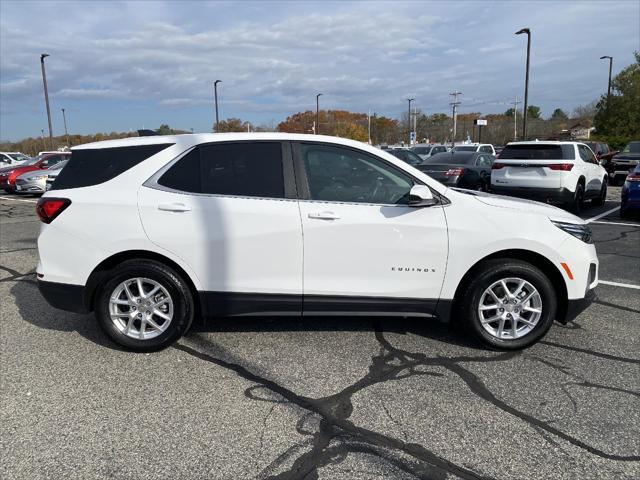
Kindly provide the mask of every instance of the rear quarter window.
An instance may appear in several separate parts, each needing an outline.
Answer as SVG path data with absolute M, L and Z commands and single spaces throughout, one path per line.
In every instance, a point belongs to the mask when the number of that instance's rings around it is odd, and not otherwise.
M 528 144 L 526 145 L 507 145 L 500 154 L 500 159 L 531 160 L 571 160 L 575 159 L 575 153 L 574 146 L 570 144 L 563 144 L 559 145 L 553 144 Z
M 163 144 L 143 145 L 123 147 L 74 150 L 69 161 L 57 177 L 51 189 L 58 190 L 76 188 L 97 185 L 112 179 L 148 158 L 174 144 Z

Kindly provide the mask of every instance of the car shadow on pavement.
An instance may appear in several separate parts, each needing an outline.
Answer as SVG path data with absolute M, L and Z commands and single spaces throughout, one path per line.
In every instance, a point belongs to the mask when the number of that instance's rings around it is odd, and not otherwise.
M 270 332 L 334 331 L 355 332 L 372 332 L 379 331 L 402 334 L 413 334 L 438 341 L 478 350 L 482 348 L 447 324 L 432 318 L 347 316 L 342 317 L 270 317 L 246 317 L 220 318 L 207 320 L 195 319 L 189 333 Z M 101 330 L 93 314 L 77 314 L 56 309 L 48 305 L 39 292 L 35 280 L 25 277 L 15 283 L 11 290 L 21 317 L 26 321 L 40 328 L 68 332 L 76 332 L 93 343 L 116 350 L 123 350 L 119 346 L 112 342 Z
M 39 292 L 35 279 L 24 276 L 16 281 L 15 285 L 10 290 L 15 299 L 15 303 L 22 319 L 39 328 L 65 332 L 76 332 L 93 343 L 116 350 L 123 350 L 115 344 L 101 331 L 99 326 L 92 314 L 78 314 L 55 309 L 49 305 Z M 35 277 L 31 273 L 29 277 Z

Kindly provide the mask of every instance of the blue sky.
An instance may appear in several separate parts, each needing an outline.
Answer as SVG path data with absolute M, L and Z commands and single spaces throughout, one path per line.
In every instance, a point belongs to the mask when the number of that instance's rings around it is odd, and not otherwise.
M 523 96 L 526 37 L 513 34 L 522 27 L 532 28 L 530 104 L 540 105 L 546 117 L 557 107 L 570 111 L 597 98 L 606 89 L 607 65 L 599 56 L 614 56 L 614 73 L 633 61 L 633 50 L 640 50 L 640 1 L 435 2 L 275 2 L 137 1 L 132 2 L 0 1 L 0 140 L 14 140 L 39 134 L 47 126 L 39 64 L 39 53 L 49 53 L 46 63 L 55 136 L 64 132 L 60 108 L 66 108 L 70 133 L 86 133 L 154 128 L 165 122 L 175 128 L 210 131 L 213 120 L 213 80 L 219 79 L 220 118 L 239 117 L 257 124 L 276 124 L 292 112 L 315 108 L 315 94 L 322 91 L 321 107 L 384 114 L 398 118 L 405 109 L 407 96 L 416 97 L 415 105 L 427 113 L 449 111 L 449 91 L 462 91 L 460 111 L 503 112 L 516 95 Z

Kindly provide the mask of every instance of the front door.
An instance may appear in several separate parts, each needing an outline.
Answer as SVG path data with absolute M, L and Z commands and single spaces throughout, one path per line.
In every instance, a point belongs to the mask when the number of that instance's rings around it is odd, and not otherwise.
M 368 311 L 381 314 L 397 312 L 431 313 L 439 296 L 446 268 L 448 243 L 445 216 L 441 205 L 419 208 L 407 206 L 409 190 L 417 180 L 389 162 L 357 149 L 319 143 L 301 143 L 295 145 L 296 171 L 302 198 L 300 202 L 304 242 L 304 313 L 333 311 Z

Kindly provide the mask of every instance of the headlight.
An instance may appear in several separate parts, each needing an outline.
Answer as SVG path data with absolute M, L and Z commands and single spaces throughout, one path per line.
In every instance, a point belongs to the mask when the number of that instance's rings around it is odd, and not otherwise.
M 34 181 L 42 179 L 46 179 L 47 177 L 47 175 L 36 175 L 38 176 L 33 176 L 28 178 L 29 181 Z
M 584 224 L 575 224 L 556 221 L 550 220 L 554 225 L 567 233 L 581 240 L 586 243 L 592 243 L 592 232 L 589 226 Z

